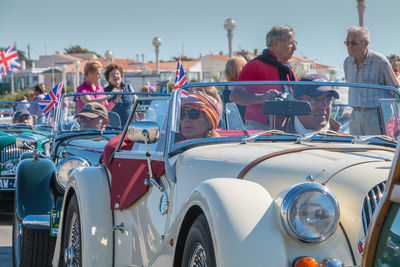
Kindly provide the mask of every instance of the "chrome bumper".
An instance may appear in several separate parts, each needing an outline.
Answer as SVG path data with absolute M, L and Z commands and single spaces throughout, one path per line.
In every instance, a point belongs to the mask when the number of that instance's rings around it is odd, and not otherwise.
M 24 218 L 22 222 L 22 223 L 26 228 L 34 230 L 48 230 L 50 227 L 50 214 L 45 214 L 47 215 L 29 215 L 25 217 Z

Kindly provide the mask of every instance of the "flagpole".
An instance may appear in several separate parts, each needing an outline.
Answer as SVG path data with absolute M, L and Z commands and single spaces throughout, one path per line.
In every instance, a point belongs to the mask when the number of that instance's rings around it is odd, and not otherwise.
M 10 79 L 11 77 L 11 91 L 13 95 L 15 93 L 14 86 L 14 74 L 13 73 L 9 74 L 11 75 Z

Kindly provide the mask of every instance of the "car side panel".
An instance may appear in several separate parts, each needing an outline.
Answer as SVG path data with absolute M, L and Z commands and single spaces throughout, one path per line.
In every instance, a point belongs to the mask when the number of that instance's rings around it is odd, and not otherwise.
M 289 266 L 295 258 L 306 255 L 315 257 L 319 262 L 328 257 L 338 257 L 348 265 L 353 265 L 350 251 L 343 232 L 338 228 L 331 238 L 321 244 L 313 245 L 302 244 L 290 238 L 283 228 L 280 220 L 279 209 L 265 188 L 255 182 L 229 178 L 215 178 L 204 182 L 194 189 L 178 214 L 177 221 L 169 232 L 174 234 L 178 232 L 175 228 L 180 226 L 184 216 L 189 209 L 195 205 L 199 206 L 206 216 L 212 236 L 216 258 L 216 262 L 218 266 L 273 266 Z M 164 266 L 168 257 L 167 253 L 171 253 L 170 248 L 164 247 L 153 266 Z M 260 256 L 267 254 L 275 256 L 260 261 Z M 167 241 L 173 238 L 177 241 L 176 236 L 166 236 Z
M 64 198 L 64 202 L 61 216 L 62 220 L 60 224 L 53 261 L 53 266 L 58 266 L 59 258 L 62 243 L 64 238 L 62 235 L 66 218 L 64 218 L 68 203 L 68 197 L 70 197 L 72 192 L 70 190 L 77 196 L 79 208 L 81 224 L 81 245 L 83 257 L 82 260 L 82 266 L 102 266 L 107 267 L 112 266 L 112 261 L 113 257 L 112 250 L 113 245 L 112 213 L 109 207 L 110 199 L 110 192 L 107 174 L 103 167 L 89 167 L 87 168 L 79 168 L 74 171 L 68 184 Z
M 28 158 L 21 161 L 17 167 L 16 182 L 16 194 L 15 198 L 16 212 L 17 217 L 21 220 L 27 215 L 42 214 L 49 214 L 50 210 L 54 208 L 54 199 L 51 191 L 50 182 L 55 173 L 55 167 L 52 161 L 40 158 L 36 160 L 32 158 Z

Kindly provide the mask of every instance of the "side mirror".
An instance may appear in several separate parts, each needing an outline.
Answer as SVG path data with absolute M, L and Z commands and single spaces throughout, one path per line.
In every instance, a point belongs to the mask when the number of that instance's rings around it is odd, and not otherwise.
M 16 140 L 16 147 L 22 149 L 30 149 L 34 150 L 37 148 L 38 144 L 38 142 L 36 138 L 28 136 L 24 136 L 20 135 L 22 136 L 18 136 Z
M 147 142 L 149 144 L 155 143 L 159 140 L 160 136 L 160 129 L 157 123 L 149 121 L 137 121 L 130 124 L 127 131 L 127 135 L 130 140 L 134 142 L 143 143 Z
M 293 100 L 289 100 L 283 99 L 281 100 L 274 100 L 266 101 L 263 106 L 263 110 L 262 108 L 264 114 L 277 115 L 283 115 L 289 117 L 289 116 L 300 115 L 307 115 L 311 113 L 311 106 L 309 102 L 305 101 Z

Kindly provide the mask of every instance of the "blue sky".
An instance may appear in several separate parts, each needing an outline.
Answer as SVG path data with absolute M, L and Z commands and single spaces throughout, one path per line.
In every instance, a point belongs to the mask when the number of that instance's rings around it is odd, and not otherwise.
M 31 44 L 31 59 L 38 59 L 39 55 L 52 54 L 56 51 L 63 52 L 66 47 L 77 44 L 103 55 L 106 50 L 111 50 L 115 56 L 136 59 L 137 55 L 144 55 L 145 61 L 155 60 L 154 48 L 151 43 L 155 36 L 161 37 L 160 59 L 166 60 L 183 53 L 187 56 L 194 57 L 211 53 L 228 52 L 228 44 L 226 32 L 223 27 L 224 19 L 232 17 L 237 23 L 233 38 L 233 49 L 262 50 L 265 46 L 265 35 L 274 24 L 286 24 L 293 27 L 298 44 L 295 55 L 302 56 L 315 60 L 322 64 L 333 65 L 342 71 L 342 63 L 348 52 L 343 43 L 346 36 L 346 30 L 349 26 L 358 25 L 357 0 L 248 0 L 244 1 L 228 0 L 203 0 L 199 1 L 187 0 L 69 0 L 0 0 L 0 47 L 5 47 L 16 41 L 18 49 L 27 51 L 27 45 Z M 365 25 L 371 32 L 370 48 L 385 55 L 393 53 L 400 54 L 400 35 L 396 28 L 399 20 L 400 0 L 366 0 Z

